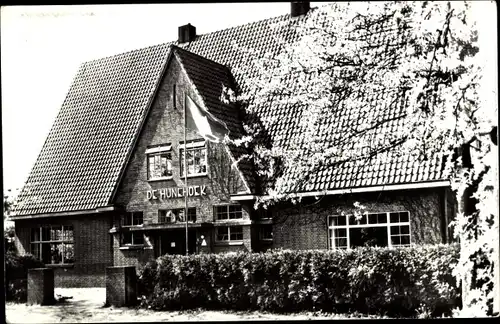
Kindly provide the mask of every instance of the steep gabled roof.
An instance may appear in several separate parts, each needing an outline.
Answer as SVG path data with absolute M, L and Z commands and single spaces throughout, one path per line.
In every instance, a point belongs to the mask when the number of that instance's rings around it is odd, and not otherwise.
M 85 63 L 80 68 L 37 160 L 19 197 L 21 204 L 16 211 L 16 215 L 23 215 L 92 209 L 109 205 L 134 143 L 167 62 L 170 45 L 176 42 L 141 49 Z M 259 53 L 277 54 L 283 49 L 284 45 L 298 40 L 300 36 L 292 27 L 304 20 L 305 16 L 292 18 L 289 14 L 199 36 L 193 42 L 177 45 L 185 50 L 178 51 L 182 62 L 203 98 L 208 109 L 228 123 L 236 135 L 241 129 L 235 109 L 219 100 L 222 83 L 238 87 L 242 92 L 248 88 L 247 81 L 257 72 L 251 65 L 251 53 L 242 52 L 241 48 L 254 49 Z M 433 160 L 421 163 L 407 156 L 394 158 L 379 166 L 369 163 L 358 165 L 348 162 L 317 170 L 309 181 L 298 188 L 292 188 L 295 192 L 431 181 L 441 179 L 440 165 Z M 267 133 L 270 145 L 285 146 L 301 129 L 297 127 L 302 116 L 302 109 L 292 110 L 285 106 L 260 107 L 252 117 L 261 121 Z M 333 141 L 343 135 L 345 125 L 359 122 L 359 112 L 354 111 L 340 101 L 338 106 L 318 130 L 323 136 L 325 145 L 332 145 Z M 399 112 L 401 108 L 397 100 L 389 100 L 390 93 L 374 98 L 366 98 L 374 114 L 382 118 L 389 117 Z M 253 187 L 252 167 L 243 163 L 240 168 Z M 230 147 L 236 159 L 247 151 L 243 148 Z M 399 121 L 387 125 L 395 129 L 402 126 Z M 285 170 L 290 178 L 295 176 L 294 170 Z
M 92 209 L 109 205 L 109 201 L 117 182 L 138 131 L 156 91 L 157 86 L 168 56 L 169 45 L 163 44 L 84 63 L 79 69 L 25 185 L 18 198 L 19 205 L 14 212 L 18 215 L 46 213 Z
M 244 134 L 242 123 L 242 114 L 234 103 L 221 101 L 221 96 L 224 87 L 234 91 L 235 87 L 231 72 L 227 67 L 218 63 L 175 46 L 173 46 L 175 52 L 190 79 L 201 96 L 207 108 L 213 115 L 226 124 L 229 130 L 229 135 L 231 139 L 236 139 L 241 138 Z M 255 189 L 254 171 L 251 163 L 247 160 L 243 160 L 237 165 L 240 171 L 252 194 Z M 235 160 L 238 160 L 242 155 L 250 153 L 246 148 L 229 144 L 229 149 Z

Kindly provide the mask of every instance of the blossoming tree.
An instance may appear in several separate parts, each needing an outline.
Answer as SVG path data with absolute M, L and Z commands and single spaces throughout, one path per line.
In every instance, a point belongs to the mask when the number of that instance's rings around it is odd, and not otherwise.
M 463 286 L 464 309 L 474 308 L 475 315 L 486 313 L 499 284 L 493 280 L 494 266 L 498 267 L 498 229 L 497 118 L 496 87 L 485 76 L 487 71 L 496 71 L 484 48 L 480 46 L 481 35 L 478 31 L 474 7 L 485 4 L 458 2 L 364 2 L 360 3 L 335 3 L 309 12 L 305 18 L 295 23 L 295 32 L 299 33 L 298 41 L 291 43 L 278 39 L 283 45 L 278 56 L 263 52 L 256 56 L 252 49 L 241 48 L 242 52 L 255 57 L 252 66 L 255 77 L 245 81 L 237 100 L 243 103 L 249 120 L 245 126 L 248 136 L 238 140 L 234 144 L 253 146 L 253 153 L 250 157 L 263 181 L 273 181 L 267 196 L 259 198 L 258 204 L 267 204 L 286 199 L 298 199 L 290 193 L 306 187 L 319 172 L 343 163 L 363 164 L 369 159 L 371 164 L 381 164 L 402 155 L 427 163 L 437 163 L 442 166 L 443 175 L 450 180 L 460 202 L 460 209 L 454 224 L 454 234 L 461 244 L 461 259 L 455 271 Z M 266 142 L 265 130 L 281 123 L 262 112 L 273 109 L 293 109 L 299 117 L 293 123 L 294 133 L 283 142 L 276 134 L 273 143 Z M 349 122 L 342 124 L 341 136 L 324 121 L 349 108 Z

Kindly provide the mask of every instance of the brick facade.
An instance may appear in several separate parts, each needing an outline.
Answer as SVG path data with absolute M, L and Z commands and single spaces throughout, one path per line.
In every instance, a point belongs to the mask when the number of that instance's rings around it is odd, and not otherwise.
M 73 227 L 75 260 L 73 265 L 63 267 L 55 265 L 49 265 L 54 268 L 55 287 L 104 287 L 105 283 L 105 267 L 113 265 L 111 241 L 111 236 L 108 232 L 111 225 L 111 214 L 87 214 L 89 215 L 61 217 L 43 218 L 27 220 L 18 220 L 15 222 L 16 230 L 16 248 L 20 254 L 31 253 L 31 229 L 46 225 L 68 225 Z
M 140 268 L 149 260 L 166 253 L 185 254 L 185 223 L 159 224 L 158 211 L 184 208 L 185 202 L 184 197 L 151 199 L 146 192 L 168 188 L 184 188 L 184 180 L 180 175 L 180 164 L 179 144 L 184 141 L 183 114 L 185 92 L 201 106 L 200 96 L 175 57 L 172 58 L 159 85 L 150 110 L 116 192 L 113 203 L 120 210 L 108 213 L 33 219 L 16 221 L 17 247 L 21 253 L 30 252 L 30 229 L 45 224 L 59 224 L 72 225 L 74 229 L 75 263 L 69 267 L 55 267 L 55 287 L 84 287 L 105 285 L 105 270 L 107 266 L 133 266 Z M 188 178 L 188 186 L 206 186 L 206 195 L 188 197 L 188 206 L 196 208 L 196 222 L 189 225 L 188 244 L 190 251 L 196 253 L 219 253 L 235 251 L 262 251 L 273 248 L 296 249 L 329 249 L 328 216 L 353 213 L 353 202 L 358 201 L 366 207 L 368 212 L 408 211 L 410 215 L 411 242 L 417 244 L 449 242 L 451 235 L 447 227 L 456 210 L 452 194 L 447 190 L 441 188 L 382 192 L 321 197 L 317 202 L 314 198 L 303 198 L 300 205 L 280 204 L 270 208 L 269 214 L 272 218 L 264 220 L 258 218 L 262 211 L 255 212 L 251 201 L 238 203 L 230 201 L 230 195 L 246 189 L 239 172 L 231 168 L 232 161 L 223 145 L 207 142 L 207 175 Z M 171 146 L 172 180 L 148 180 L 146 149 L 159 145 Z M 230 204 L 241 205 L 243 218 L 224 221 L 215 220 L 214 206 Z M 216 238 L 217 227 L 231 225 L 242 226 L 243 239 L 232 242 L 219 242 Z M 143 225 L 126 228 L 122 226 L 120 219 L 125 212 L 143 212 Z M 132 231 L 144 237 L 144 245 L 126 246 L 121 243 L 122 237 L 126 231 Z M 272 226 L 273 238 L 264 241 L 259 238 L 259 229 L 264 226 Z M 201 139 L 194 131 L 187 131 L 187 142 Z
M 326 196 L 317 201 L 313 198 L 304 198 L 301 204 L 295 205 L 278 205 L 270 210 L 274 221 L 273 228 L 273 244 L 259 245 L 253 249 L 283 248 L 288 249 L 328 249 L 328 216 L 339 215 L 343 212 L 351 215 L 355 209 L 353 204 L 356 200 L 363 205 L 369 213 L 403 211 L 408 211 L 410 215 L 411 242 L 415 244 L 430 244 L 443 243 L 451 239 L 446 235 L 448 220 L 443 227 L 443 220 L 445 219 L 444 210 L 446 206 L 453 202 L 449 196 L 445 202 L 445 189 L 440 188 L 436 189 L 429 189 L 394 191 L 333 196 Z
M 178 145 L 184 141 L 183 114 L 185 92 L 201 106 L 200 97 L 177 60 L 173 58 L 168 66 L 142 130 L 116 196 L 115 203 L 127 211 L 142 211 L 144 218 L 143 234 L 146 240 L 146 247 L 139 249 L 126 249 L 120 246 L 120 229 L 113 234 L 114 265 L 133 265 L 140 266 L 159 253 L 155 249 L 155 244 L 159 244 L 159 236 L 163 241 L 168 240 L 167 247 L 171 244 L 186 244 L 182 240 L 185 235 L 185 230 L 182 224 L 168 225 L 158 225 L 158 209 L 179 209 L 185 206 L 184 198 L 158 199 L 148 199 L 146 192 L 166 188 L 183 188 L 185 179 L 181 177 L 180 167 L 182 163 Z M 214 220 L 214 205 L 236 204 L 230 201 L 229 195 L 246 189 L 238 173 L 230 168 L 231 162 L 223 145 L 206 142 L 208 161 L 208 168 L 206 176 L 188 178 L 188 186 L 206 186 L 206 196 L 188 197 L 188 206 L 196 208 L 196 224 L 189 224 L 197 240 L 197 251 L 216 252 L 244 250 L 251 251 L 250 228 L 250 210 L 244 206 L 242 219 L 230 223 L 243 226 L 243 241 L 231 246 L 225 242 L 215 242 L 215 227 L 226 224 Z M 171 144 L 173 178 L 169 180 L 147 180 L 147 147 Z M 203 140 L 196 132 L 188 129 L 186 141 Z M 201 238 L 203 234 L 207 247 L 201 247 Z

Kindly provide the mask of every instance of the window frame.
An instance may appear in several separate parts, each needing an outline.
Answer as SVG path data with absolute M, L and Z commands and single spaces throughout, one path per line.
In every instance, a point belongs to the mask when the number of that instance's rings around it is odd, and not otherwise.
M 37 227 L 31 228 L 30 239 L 30 253 L 39 259 L 47 265 L 56 266 L 73 265 L 75 262 L 75 248 L 74 229 L 73 225 L 63 225 L 45 225 Z M 43 245 L 49 245 L 49 254 L 52 251 L 51 246 L 55 244 L 58 245 L 62 245 L 62 257 L 60 262 L 56 263 L 52 263 L 52 255 L 49 255 L 51 263 L 45 263 L 43 260 L 44 255 L 43 254 Z M 71 245 L 73 249 L 73 258 L 71 262 L 65 262 L 65 249 L 67 245 Z M 61 239 L 53 239 L 52 235 L 52 231 L 57 229 L 61 229 Z M 44 239 L 43 230 L 48 228 L 49 239 Z M 33 234 L 37 232 L 38 229 L 38 239 L 36 239 L 36 235 Z M 36 245 L 38 246 L 38 251 L 33 247 Z M 71 235 L 65 233 L 66 231 L 71 232 Z
M 185 223 L 185 220 L 181 220 L 179 219 L 179 215 L 182 211 L 183 214 L 185 208 L 175 208 L 173 209 L 158 209 L 158 224 L 170 224 L 181 223 Z M 189 207 L 188 210 L 188 223 L 196 223 L 197 218 L 196 207 Z M 166 215 L 169 211 L 173 213 L 175 220 L 174 222 L 171 221 L 167 222 L 165 217 L 165 221 L 162 222 L 160 212 L 165 212 Z M 194 219 L 193 217 L 189 216 L 194 216 Z M 194 210 L 194 213 L 190 213 L 193 212 Z
M 258 234 L 259 236 L 259 240 L 264 241 L 273 241 L 273 225 L 271 224 L 262 224 L 264 225 L 259 225 L 259 230 Z M 267 236 L 263 234 L 266 232 L 266 229 L 269 229 L 270 227 L 270 237 L 265 237 Z
M 329 249 L 351 249 L 351 240 L 350 229 L 359 228 L 364 228 L 385 227 L 387 230 L 387 247 L 391 248 L 408 246 L 412 246 L 411 223 L 411 215 L 409 211 L 405 210 L 400 211 L 374 212 L 363 214 L 361 221 L 358 221 L 358 224 L 351 224 L 350 222 L 354 216 L 353 214 L 339 215 L 329 215 L 327 219 L 328 235 L 328 243 Z M 400 237 L 407 236 L 409 241 L 409 244 L 392 244 L 392 237 Z M 370 223 L 370 215 L 381 215 L 385 214 L 385 222 Z M 346 238 L 346 246 L 341 246 L 337 247 L 336 238 Z M 345 216 L 345 220 L 342 225 L 334 225 L 332 219 L 336 218 L 340 219 Z M 336 236 L 335 234 L 336 230 L 341 230 L 343 229 L 346 231 L 345 236 Z M 398 214 L 398 222 L 391 222 L 391 215 Z M 401 221 L 401 213 L 406 213 L 408 220 L 406 221 Z M 408 233 L 401 233 L 401 227 L 406 226 L 408 229 Z M 399 227 L 399 233 L 392 233 L 392 227 Z M 364 225 L 360 223 L 365 219 Z
M 145 246 L 145 242 L 144 233 L 141 231 L 125 231 L 127 232 L 122 232 L 120 236 L 120 245 L 121 247 L 140 246 Z M 125 235 L 131 235 L 131 243 L 124 243 L 125 239 Z M 142 243 L 136 243 L 134 238 L 137 236 L 141 236 L 142 238 Z
M 191 177 L 206 176 L 208 173 L 208 150 L 205 141 L 200 141 L 198 142 L 192 142 L 185 144 L 183 143 L 179 144 L 179 171 L 181 177 L 185 177 L 184 162 L 184 157 L 183 155 L 185 151 L 190 152 L 198 150 L 204 150 L 205 172 L 200 172 L 189 174 L 189 171 L 186 177 Z M 189 169 L 189 165 L 187 160 L 186 162 L 188 171 Z M 194 156 L 193 158 L 193 167 L 194 165 Z
M 131 212 L 126 212 L 121 215 L 121 226 L 124 227 L 139 227 L 144 225 L 144 215 L 143 211 L 129 211 Z M 135 216 L 140 214 L 142 216 L 140 217 L 141 221 L 139 224 L 135 224 L 136 217 Z M 129 216 L 131 222 L 128 224 L 124 221 L 129 218 Z
M 168 180 L 173 179 L 173 156 L 172 152 L 171 145 L 164 145 L 153 148 L 146 149 L 146 157 L 147 179 L 149 181 L 164 180 Z M 160 171 L 161 173 L 161 158 L 166 155 L 167 157 L 168 155 L 166 164 L 167 170 L 171 174 L 166 176 L 152 176 L 150 169 L 150 158 L 154 158 L 159 157 Z
M 243 218 L 243 209 L 241 205 L 237 204 L 225 204 L 223 205 L 215 205 L 213 210 L 214 214 L 214 218 L 216 222 L 225 222 L 229 221 L 242 220 Z M 219 218 L 219 214 L 223 214 L 218 211 L 218 208 L 224 208 L 226 209 L 225 213 L 227 216 L 227 218 Z M 230 207 L 239 207 L 240 211 L 230 211 Z M 239 217 L 231 218 L 230 215 L 232 214 L 238 214 L 241 216 Z
M 215 241 L 218 243 L 232 243 L 236 242 L 240 243 L 243 242 L 244 237 L 243 226 L 241 225 L 224 225 L 222 226 L 217 226 L 216 228 L 215 237 Z M 240 228 L 241 230 L 241 238 L 233 239 L 230 237 L 233 235 L 240 234 L 240 232 L 235 233 L 231 233 L 231 228 L 235 229 L 236 228 Z M 219 231 L 224 228 L 228 229 L 227 230 L 227 234 L 222 234 L 227 236 L 227 239 L 219 239 L 219 235 L 220 235 Z

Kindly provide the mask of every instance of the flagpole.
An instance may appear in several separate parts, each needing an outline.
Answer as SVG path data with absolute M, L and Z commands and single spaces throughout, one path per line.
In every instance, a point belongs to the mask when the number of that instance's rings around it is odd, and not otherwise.
M 184 192 L 185 204 L 184 212 L 185 222 L 185 229 L 186 251 L 186 255 L 190 254 L 189 253 L 188 246 L 188 202 L 187 198 L 188 194 L 187 175 L 188 172 L 187 167 L 187 140 L 186 142 L 187 136 L 186 137 L 187 132 L 186 111 L 186 96 L 187 94 L 185 92 L 184 109 L 184 155 L 183 160 L 184 168 L 184 176 L 185 188 Z

